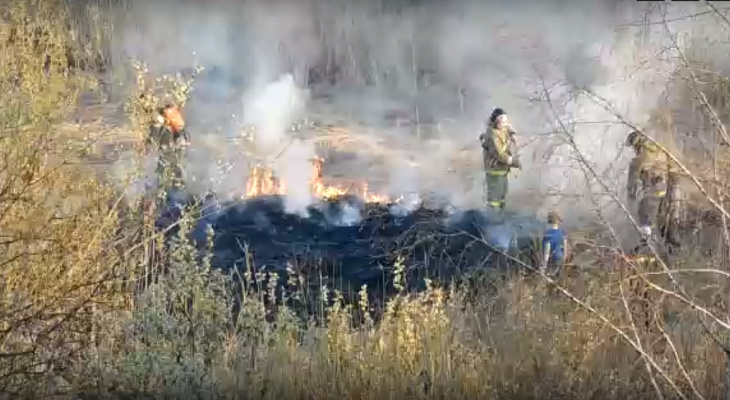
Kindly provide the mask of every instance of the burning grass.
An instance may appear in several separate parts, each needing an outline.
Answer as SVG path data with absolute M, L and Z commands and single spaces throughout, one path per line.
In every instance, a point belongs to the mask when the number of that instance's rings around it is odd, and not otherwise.
M 359 197 L 366 202 L 373 203 L 380 203 L 384 204 L 394 201 L 387 196 L 370 192 L 368 183 L 365 182 L 357 184 L 353 183 L 347 186 L 335 185 L 325 183 L 324 174 L 324 165 L 325 161 L 322 157 L 317 157 L 312 160 L 312 173 L 309 183 L 312 196 L 316 199 L 323 200 L 332 200 L 341 198 L 347 195 L 354 195 Z M 265 166 L 257 165 L 252 168 L 249 174 L 246 185 L 246 192 L 243 198 L 253 198 L 261 196 L 282 195 L 287 195 L 286 182 L 282 179 L 275 176 L 273 169 Z

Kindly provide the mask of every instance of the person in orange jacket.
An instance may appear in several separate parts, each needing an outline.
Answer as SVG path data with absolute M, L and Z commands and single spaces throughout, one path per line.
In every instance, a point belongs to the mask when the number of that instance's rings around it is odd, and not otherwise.
M 184 171 L 182 167 L 182 161 L 185 146 L 189 145 L 190 141 L 190 137 L 185 125 L 185 121 L 179 107 L 171 104 L 168 104 L 158 109 L 150 129 L 149 139 L 157 144 L 159 152 L 157 167 L 157 171 L 158 175 L 164 183 L 169 184 L 174 188 L 181 188 L 184 184 Z

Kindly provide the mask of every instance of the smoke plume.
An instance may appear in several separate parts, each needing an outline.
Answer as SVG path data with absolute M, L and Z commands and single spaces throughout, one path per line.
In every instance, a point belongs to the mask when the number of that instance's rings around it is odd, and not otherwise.
M 641 22 L 661 20 L 661 11 L 633 1 L 436 1 L 387 1 L 269 0 L 253 1 L 166 2 L 138 2 L 129 7 L 117 18 L 111 51 L 117 61 L 133 56 L 147 62 L 155 73 L 173 72 L 200 64 L 208 70 L 198 81 L 186 113 L 197 142 L 211 145 L 189 161 L 200 182 L 215 182 L 213 189 L 223 194 L 245 186 L 247 163 L 255 158 L 271 165 L 286 182 L 289 208 L 301 210 L 313 200 L 307 184 L 316 133 L 294 132 L 290 127 L 303 119 L 349 128 L 356 158 L 330 167 L 347 177 L 371 179 L 373 189 L 397 195 L 408 194 L 462 208 L 481 206 L 483 173 L 478 138 L 493 107 L 505 108 L 518 132 L 523 169 L 511 180 L 510 205 L 530 213 L 542 213 L 550 206 L 564 211 L 568 223 L 576 222 L 598 205 L 606 205 L 612 198 L 601 184 L 586 181 L 584 163 L 600 176 L 616 197 L 621 195 L 629 153 L 622 146 L 628 129 L 586 92 L 598 94 L 629 121 L 641 126 L 662 97 L 668 77 L 677 66 L 668 54 L 658 57 L 668 40 L 663 26 Z M 233 144 L 245 124 L 256 129 L 256 155 L 245 154 Z M 220 160 L 236 161 L 225 179 L 212 178 L 211 166 Z M 669 5 L 667 19 L 692 13 L 698 5 Z M 691 34 L 702 22 L 688 19 L 670 25 Z

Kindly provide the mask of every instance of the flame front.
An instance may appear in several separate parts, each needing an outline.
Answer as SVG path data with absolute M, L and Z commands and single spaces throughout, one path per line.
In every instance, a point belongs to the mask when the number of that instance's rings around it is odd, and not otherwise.
M 324 159 L 317 157 L 313 160 L 312 177 L 310 181 L 313 195 L 317 198 L 330 199 L 340 197 L 348 193 L 348 189 L 336 186 L 329 186 L 324 184 L 323 179 L 323 175 Z
M 272 169 L 260 166 L 257 166 L 252 169 L 250 177 L 248 179 L 246 193 L 245 197 L 249 198 L 264 195 L 282 195 L 286 193 L 286 188 L 284 182 L 274 176 Z
M 323 182 L 323 175 L 324 159 L 317 157 L 313 160 L 312 175 L 310 182 L 311 190 L 314 197 L 327 200 L 337 198 L 349 194 L 353 194 L 357 195 L 367 202 L 376 203 L 389 203 L 391 199 L 387 196 L 370 192 L 367 182 L 359 185 L 351 185 L 347 187 L 334 185 L 328 185 Z M 284 181 L 279 178 L 275 177 L 271 168 L 260 166 L 256 166 L 252 170 L 247 182 L 245 198 L 250 198 L 265 195 L 282 195 L 286 194 L 286 186 Z

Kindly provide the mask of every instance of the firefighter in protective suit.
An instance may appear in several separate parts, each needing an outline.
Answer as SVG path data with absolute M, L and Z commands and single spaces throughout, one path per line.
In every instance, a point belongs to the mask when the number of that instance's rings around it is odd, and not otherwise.
M 677 222 L 677 215 L 676 198 L 678 194 L 676 174 L 671 167 L 670 159 L 665 152 L 649 140 L 640 132 L 634 131 L 627 138 L 626 145 L 632 147 L 636 154 L 629 167 L 627 186 L 628 198 L 634 205 L 638 198 L 638 221 L 644 237 L 652 236 L 654 229 L 659 229 L 661 235 L 667 244 L 675 245 L 674 229 Z
M 500 108 L 496 108 L 492 113 L 489 120 L 487 131 L 479 136 L 482 147 L 487 191 L 487 205 L 501 211 L 505 206 L 505 199 L 508 193 L 508 175 L 512 168 L 522 169 L 515 150 L 515 134 L 505 112 Z
M 154 120 L 150 128 L 150 134 L 149 139 L 157 145 L 159 151 L 157 167 L 156 170 L 161 184 L 165 187 L 173 189 L 181 189 L 184 185 L 184 172 L 182 166 L 184 147 L 188 145 L 190 140 L 189 135 L 185 127 L 185 122 L 179 108 L 169 104 L 157 110 Z

